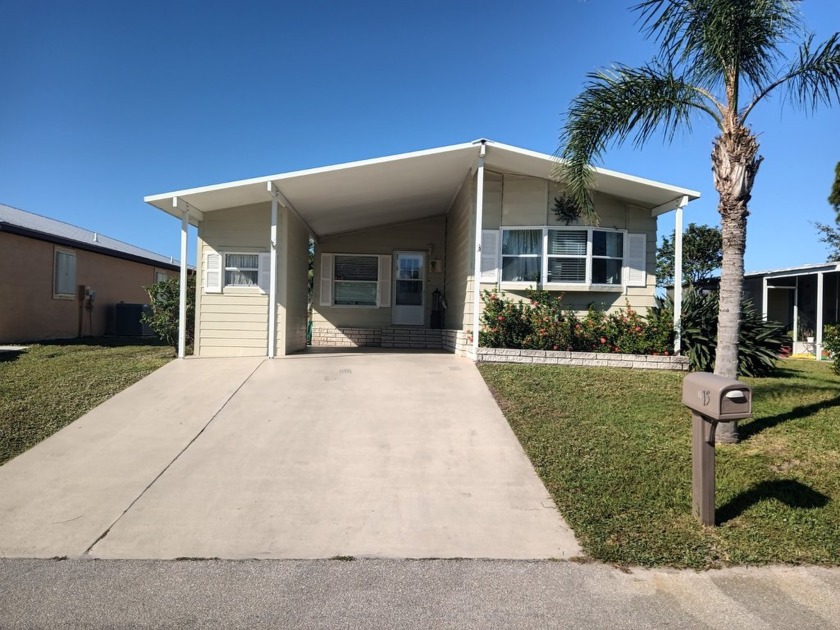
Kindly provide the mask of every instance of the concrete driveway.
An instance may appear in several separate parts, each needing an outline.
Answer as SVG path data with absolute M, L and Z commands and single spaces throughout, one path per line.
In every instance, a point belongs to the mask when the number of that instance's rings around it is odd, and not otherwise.
M 449 354 L 339 352 L 302 354 L 283 359 L 198 359 L 174 361 L 110 400 L 44 442 L 0 468 L 0 555 L 9 557 L 186 558 L 327 558 L 337 556 L 537 559 L 574 557 L 581 552 L 472 363 Z

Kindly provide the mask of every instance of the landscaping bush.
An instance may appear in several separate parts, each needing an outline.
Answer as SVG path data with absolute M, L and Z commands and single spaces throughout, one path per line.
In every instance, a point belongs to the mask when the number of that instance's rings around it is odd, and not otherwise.
M 836 324 L 830 324 L 823 327 L 823 348 L 829 351 L 833 360 L 833 369 L 835 373 L 840 374 L 840 325 Z
M 714 368 L 717 343 L 718 293 L 714 292 L 704 294 L 690 288 L 683 297 L 681 324 L 681 352 L 689 358 L 691 370 L 711 372 Z M 773 372 L 782 347 L 788 340 L 783 324 L 773 321 L 764 321 L 749 299 L 743 299 L 741 307 L 741 325 L 739 339 L 739 376 L 768 376 Z M 668 300 L 658 304 L 659 317 L 670 318 L 674 305 Z
M 151 314 L 144 313 L 141 318 L 142 323 L 148 325 L 159 339 L 172 346 L 177 350 L 178 340 L 180 301 L 180 278 L 175 277 L 154 284 L 144 288 L 149 296 L 151 310 Z M 195 282 L 195 275 L 191 273 L 188 277 L 187 294 L 187 309 L 186 346 L 192 346 L 194 340 Z
M 667 354 L 672 345 L 673 334 L 671 324 L 656 314 L 651 318 L 645 318 L 628 306 L 624 309 L 609 313 L 591 306 L 583 318 L 562 305 L 562 298 L 543 290 L 528 290 L 527 301 L 512 300 L 489 291 L 483 293 L 484 306 L 479 342 L 485 347 L 642 354 Z

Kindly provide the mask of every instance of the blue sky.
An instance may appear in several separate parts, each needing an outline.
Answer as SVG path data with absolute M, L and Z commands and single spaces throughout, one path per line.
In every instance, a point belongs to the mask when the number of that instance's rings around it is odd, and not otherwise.
M 85 227 L 166 255 L 178 256 L 179 222 L 142 202 L 144 195 L 487 138 L 547 153 L 554 153 L 565 107 L 582 86 L 586 73 L 619 61 L 635 65 L 652 58 L 654 47 L 638 33 L 636 18 L 623 0 L 565 0 L 522 2 L 325 2 L 192 1 L 0 0 L 0 202 Z M 776 98 L 766 102 L 751 122 L 760 135 L 762 163 L 750 208 L 746 268 L 751 271 L 823 261 L 827 254 L 810 221 L 833 222 L 834 215 L 826 200 L 840 156 L 840 107 L 807 115 Z M 629 146 L 606 152 L 604 167 L 699 190 L 703 196 L 687 208 L 686 222 L 718 224 L 709 157 L 714 128 L 699 118 L 691 132 L 680 135 L 669 145 L 656 139 L 640 151 Z M 840 2 L 813 0 L 801 6 L 808 27 L 822 40 L 840 27 Z M 673 230 L 673 213 L 660 220 L 660 234 Z

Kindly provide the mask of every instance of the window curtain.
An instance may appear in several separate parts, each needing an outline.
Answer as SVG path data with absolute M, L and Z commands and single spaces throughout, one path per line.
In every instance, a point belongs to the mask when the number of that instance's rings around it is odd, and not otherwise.
M 542 251 L 542 230 L 506 230 L 504 233 L 502 251 L 503 255 L 541 255 Z

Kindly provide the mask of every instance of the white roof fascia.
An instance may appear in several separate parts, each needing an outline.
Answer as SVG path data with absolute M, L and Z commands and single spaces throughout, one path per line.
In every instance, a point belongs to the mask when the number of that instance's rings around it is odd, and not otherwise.
M 162 201 L 171 198 L 229 189 L 254 184 L 261 184 L 308 175 L 334 172 L 349 169 L 432 155 L 466 149 L 479 149 L 471 142 L 376 158 L 362 160 L 321 167 L 317 167 L 267 176 L 233 181 L 225 183 L 205 186 L 146 196 L 144 201 L 153 205 L 157 201 Z
M 673 192 L 677 201 L 683 196 L 688 196 L 690 202 L 700 197 L 701 193 L 697 191 L 623 173 L 599 167 L 593 167 L 593 171 L 598 175 L 637 184 L 654 187 Z M 537 158 L 551 162 L 556 165 L 563 162 L 559 157 L 488 140 L 484 140 L 489 148 L 498 148 L 525 156 Z
M 840 271 L 840 262 L 832 262 L 828 263 L 820 263 L 808 264 L 795 267 L 745 273 L 745 278 L 759 278 L 763 277 L 774 278 L 794 277 L 812 274 L 822 272 L 833 272 Z

